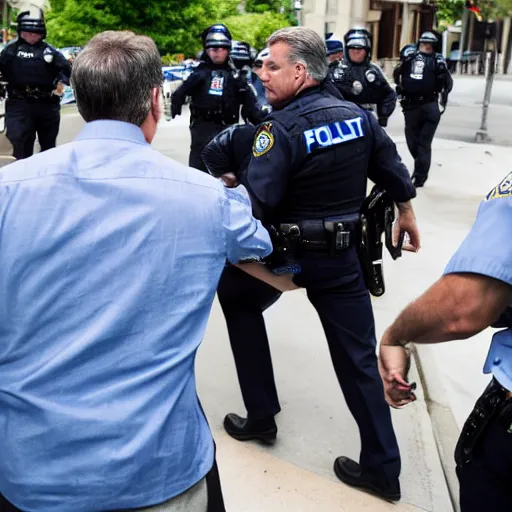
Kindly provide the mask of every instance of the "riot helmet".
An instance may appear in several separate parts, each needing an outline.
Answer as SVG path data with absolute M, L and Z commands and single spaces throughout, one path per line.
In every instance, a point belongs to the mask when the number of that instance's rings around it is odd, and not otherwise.
M 333 34 L 328 34 L 326 41 L 326 56 L 328 57 L 335 54 L 344 52 L 344 46 L 342 40 L 338 37 Z
M 411 56 L 416 52 L 417 48 L 416 44 L 407 44 L 401 49 L 400 54 L 400 60 L 403 61 L 410 57 Z
M 35 9 L 32 11 L 24 11 L 19 14 L 16 20 L 17 24 L 17 30 L 18 36 L 23 32 L 33 33 L 42 35 L 43 39 L 46 37 L 46 29 L 43 11 L 40 9 Z
M 436 35 L 433 33 L 429 31 L 422 33 L 418 41 L 418 43 L 428 43 L 433 45 L 434 46 L 438 43 L 438 39 Z
M 350 49 L 362 49 L 366 50 L 366 56 L 365 61 L 369 61 L 371 59 L 372 45 L 372 35 L 367 29 L 363 28 L 356 28 L 348 31 L 344 38 L 345 45 L 345 58 L 351 62 L 350 55 Z
M 259 52 L 254 62 L 254 67 L 257 68 L 261 68 L 263 64 L 263 62 L 270 54 L 270 52 L 268 48 L 266 48 Z
M 231 50 L 231 45 L 232 37 L 230 32 L 225 25 L 221 24 L 216 24 L 211 26 L 204 30 L 201 36 L 203 42 L 203 46 L 205 50 L 211 48 L 223 48 Z
M 245 65 L 250 66 L 252 61 L 251 56 L 250 49 L 250 45 L 247 43 L 233 40 L 231 47 L 231 57 L 234 63 L 237 68 L 242 69 Z

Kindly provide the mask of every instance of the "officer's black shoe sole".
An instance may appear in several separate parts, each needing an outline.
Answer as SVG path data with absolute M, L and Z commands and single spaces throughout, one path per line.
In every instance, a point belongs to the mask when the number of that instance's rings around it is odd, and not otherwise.
M 224 427 L 227 433 L 233 438 L 240 441 L 244 441 L 257 440 L 266 443 L 271 443 L 275 441 L 277 436 L 277 427 L 274 422 L 273 418 L 259 422 L 254 422 L 232 413 L 224 417 Z
M 401 495 L 400 491 L 392 490 L 383 488 L 379 483 L 365 477 L 361 472 L 359 464 L 352 460 L 345 457 L 339 457 L 335 460 L 334 467 L 334 471 L 336 475 L 341 481 L 350 486 L 355 487 L 368 492 L 387 501 L 396 502 L 401 499 Z

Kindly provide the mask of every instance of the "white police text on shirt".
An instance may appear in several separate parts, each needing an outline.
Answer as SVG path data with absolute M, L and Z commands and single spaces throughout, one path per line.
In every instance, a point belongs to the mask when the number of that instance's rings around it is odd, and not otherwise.
M 303 133 L 304 138 L 306 145 L 308 155 L 316 150 L 326 148 L 351 141 L 360 138 L 364 137 L 364 133 L 361 117 L 333 123 L 308 130 Z

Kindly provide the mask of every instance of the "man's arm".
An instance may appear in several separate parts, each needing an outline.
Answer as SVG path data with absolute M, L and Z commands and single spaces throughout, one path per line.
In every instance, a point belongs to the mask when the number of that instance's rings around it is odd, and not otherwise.
M 389 84 L 386 77 L 378 66 L 373 66 L 379 75 L 379 80 L 381 81 L 382 85 L 380 89 L 380 98 L 377 104 L 377 112 L 380 126 L 387 127 L 387 120 L 393 113 L 396 107 L 397 94 Z
M 203 72 L 200 70 L 196 70 L 178 87 L 171 97 L 171 115 L 173 119 L 177 115 L 181 115 L 182 106 L 185 102 L 187 96 L 191 95 L 201 82 L 203 78 Z
M 68 61 L 60 51 L 56 50 L 54 52 L 54 65 L 59 74 L 59 81 L 61 81 L 67 85 L 71 82 L 69 82 L 71 73 L 71 67 Z
M 270 220 L 275 209 L 281 202 L 285 194 L 290 177 L 293 161 L 298 156 L 293 152 L 291 139 L 288 134 L 278 122 L 272 121 L 260 125 L 254 139 L 251 158 L 246 171 L 241 173 L 241 181 L 247 188 L 253 204 L 253 212 L 263 221 Z

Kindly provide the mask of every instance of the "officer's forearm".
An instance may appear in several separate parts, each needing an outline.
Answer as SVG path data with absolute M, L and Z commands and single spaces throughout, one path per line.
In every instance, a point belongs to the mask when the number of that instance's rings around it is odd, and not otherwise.
M 512 299 L 512 288 L 506 284 L 488 277 L 475 274 L 451 274 L 442 277 L 420 297 L 405 309 L 388 329 L 383 339 L 383 343 L 390 345 L 396 345 L 404 342 L 425 343 L 437 343 L 460 339 L 466 339 L 482 331 L 494 322 L 505 309 Z
M 396 203 L 397 205 L 398 211 L 399 209 L 400 214 L 404 214 L 408 213 L 413 212 L 413 209 L 411 201 L 408 201 L 404 202 L 400 202 Z

